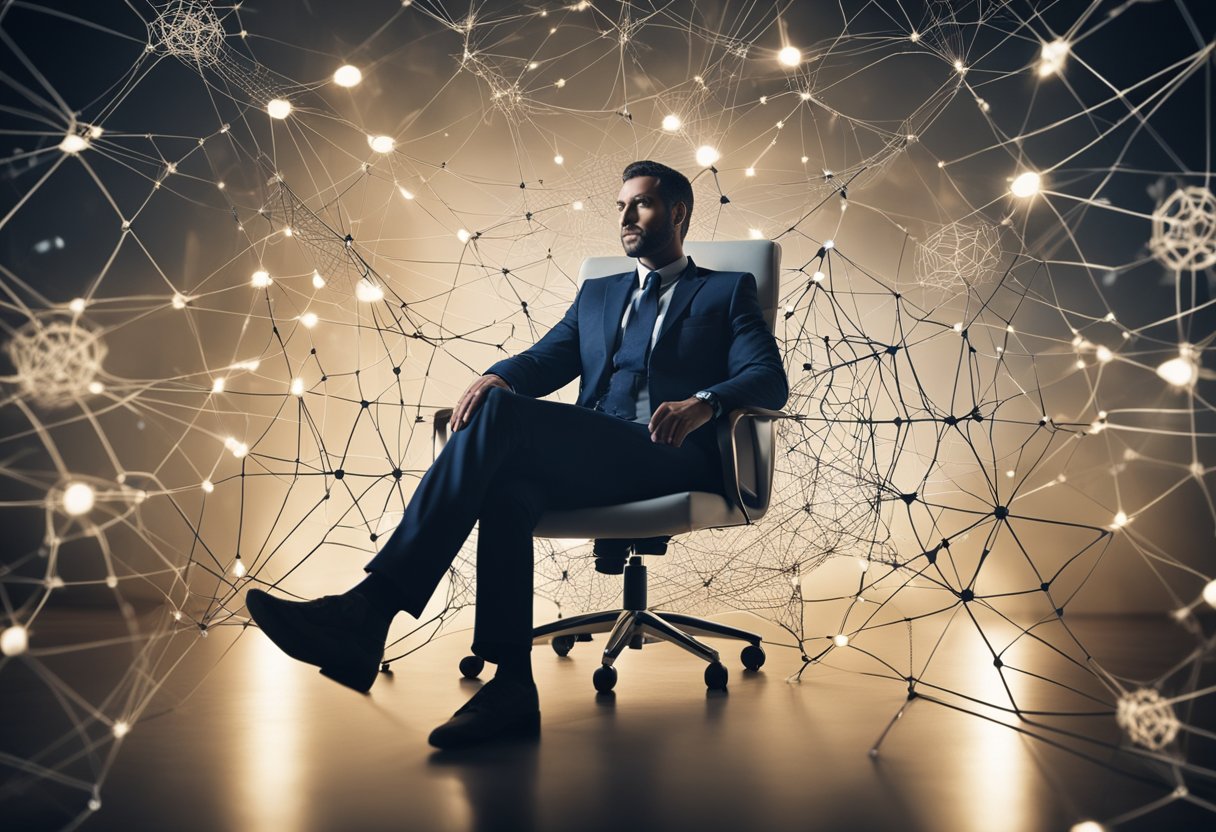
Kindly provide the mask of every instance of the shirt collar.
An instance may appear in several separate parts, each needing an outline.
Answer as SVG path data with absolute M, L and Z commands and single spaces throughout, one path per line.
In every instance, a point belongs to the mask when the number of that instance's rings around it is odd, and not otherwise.
M 689 257 L 685 255 L 676 260 L 655 270 L 660 274 L 660 280 L 661 288 L 666 288 L 683 274 L 688 265 Z M 640 288 L 644 288 L 646 279 L 651 270 L 642 264 L 639 259 L 637 264 L 638 284 Z

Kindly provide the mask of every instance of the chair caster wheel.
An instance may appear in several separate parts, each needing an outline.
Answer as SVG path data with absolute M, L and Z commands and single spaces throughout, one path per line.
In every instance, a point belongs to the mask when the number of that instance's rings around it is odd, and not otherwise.
M 742 651 L 741 656 L 741 660 L 745 668 L 750 671 L 756 671 L 764 665 L 766 659 L 766 655 L 763 649 L 760 645 L 748 645 Z
M 618 675 L 615 667 L 602 665 L 593 673 L 593 681 L 596 692 L 605 693 L 612 691 L 617 681 Z
M 566 636 L 558 636 L 553 638 L 551 644 L 552 648 L 557 655 L 563 657 L 567 656 L 574 645 L 576 640 L 575 636 L 568 635 Z
M 474 655 L 463 657 L 459 664 L 459 669 L 463 677 L 471 679 L 477 678 L 484 668 L 485 662 L 481 657 Z
M 726 667 L 720 662 L 716 662 L 707 665 L 704 674 L 704 678 L 708 689 L 713 690 L 726 690 L 729 673 Z

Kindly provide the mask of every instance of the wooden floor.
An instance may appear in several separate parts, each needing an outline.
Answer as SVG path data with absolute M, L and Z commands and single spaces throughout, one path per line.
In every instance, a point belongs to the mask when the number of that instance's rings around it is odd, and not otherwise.
M 786 680 L 801 665 L 795 650 L 772 649 L 760 673 L 743 673 L 735 646 L 717 640 L 732 673 L 728 694 L 706 693 L 699 660 L 663 643 L 624 653 L 616 693 L 597 699 L 590 682 L 602 636 L 561 660 L 543 645 L 533 654 L 543 716 L 543 739 L 454 754 L 431 750 L 424 738 L 474 691 L 478 683 L 461 679 L 454 668 L 469 644 L 467 631 L 445 636 L 380 677 L 369 696 L 361 697 L 282 655 L 257 630 L 219 632 L 195 649 L 123 743 L 101 791 L 102 807 L 80 827 L 87 830 L 237 830 L 253 832 L 302 832 L 306 830 L 665 830 L 983 830 L 987 832 L 1066 830 L 1082 819 L 1108 820 L 1169 795 L 1158 774 L 1136 760 L 1079 743 L 1076 747 L 1126 773 L 1031 738 L 994 721 L 919 698 L 911 703 L 874 758 L 868 750 L 907 698 L 903 684 L 822 665 L 811 668 L 797 684 Z M 1142 621 L 1107 619 L 1075 624 L 1106 649 L 1125 649 L 1129 668 L 1156 656 Z M 34 790 L 0 805 L 15 829 L 59 828 L 76 814 L 29 799 Z M 1133 830 L 1216 828 L 1216 817 L 1182 801 L 1118 828 Z M 10 708 L 21 698 L 10 686 L 3 703 Z M 755 620 L 727 616 L 729 623 L 755 626 Z M 198 684 L 183 704 L 175 700 Z

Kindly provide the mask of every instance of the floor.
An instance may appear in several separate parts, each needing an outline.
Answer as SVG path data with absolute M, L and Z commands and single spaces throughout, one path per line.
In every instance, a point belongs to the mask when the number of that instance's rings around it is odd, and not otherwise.
M 1133 758 L 1082 743 L 1065 743 L 1099 762 L 1032 738 L 992 720 L 923 698 L 908 703 L 904 685 L 834 666 L 814 665 L 797 683 L 787 678 L 802 666 L 795 650 L 771 648 L 766 666 L 756 674 L 742 671 L 737 647 L 716 641 L 732 671 L 728 693 L 706 693 L 699 660 L 667 644 L 624 653 L 616 692 L 597 697 L 590 682 L 602 636 L 560 659 L 545 645 L 533 654 L 543 716 L 543 739 L 454 754 L 431 750 L 424 738 L 474 691 L 479 682 L 461 679 L 455 667 L 468 645 L 468 632 L 450 633 L 382 674 L 368 697 L 347 690 L 280 654 L 258 631 L 231 629 L 200 642 L 124 740 L 101 789 L 102 806 L 79 826 L 86 830 L 239 830 L 243 832 L 304 832 L 314 830 L 728 830 L 983 830 L 987 832 L 1066 830 L 1083 819 L 1111 820 L 1170 794 L 1158 773 Z M 1162 660 L 1142 620 L 1097 619 L 1073 624 L 1131 669 Z M 0 803 L 6 829 L 62 829 L 75 817 L 44 783 Z M 1216 817 L 1185 801 L 1174 801 L 1164 809 L 1118 826 L 1127 830 L 1216 828 Z M 0 708 L 32 707 L 10 683 L 0 697 Z M 903 704 L 910 704 L 873 758 L 868 751 Z M 722 619 L 776 636 L 744 615 Z

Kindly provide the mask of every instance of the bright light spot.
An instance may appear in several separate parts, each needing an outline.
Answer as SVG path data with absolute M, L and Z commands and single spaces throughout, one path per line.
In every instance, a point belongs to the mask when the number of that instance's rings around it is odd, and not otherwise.
M 390 136 L 383 135 L 373 136 L 368 135 L 368 143 L 372 150 L 378 153 L 384 154 L 391 153 L 395 148 L 395 140 Z
M 1073 825 L 1070 829 L 1070 832 L 1106 832 L 1105 827 L 1094 821 L 1090 820 L 1086 820 Z
M 720 158 L 720 154 L 714 147 L 707 145 L 703 145 L 696 150 L 695 157 L 697 164 L 704 168 L 712 167 Z
M 749 237 L 756 240 L 763 239 L 764 235 L 761 229 L 755 228 L 750 228 L 749 231 Z
M 1107 347 L 1103 345 L 1097 348 L 1096 352 L 1096 356 L 1099 362 L 1103 363 L 1107 363 L 1113 359 L 1113 352 Z
M 294 233 L 292 228 L 289 226 L 284 227 L 282 234 L 287 237 L 292 237 Z
M 316 313 L 310 311 L 303 313 L 300 317 L 300 321 L 303 326 L 309 329 L 313 328 L 318 324 L 319 319 Z
M 909 37 L 910 41 L 914 43 L 920 41 L 920 33 L 913 31 Z
M 58 148 L 65 153 L 71 154 L 75 154 L 88 148 L 89 144 L 87 139 L 74 133 L 67 133 L 59 144 Z
M 1197 478 L 1202 478 L 1205 472 L 1205 466 L 1200 461 L 1194 461 L 1189 467 L 1190 474 Z
M 838 634 L 832 638 L 836 647 L 846 647 L 849 643 L 849 636 L 842 634 Z
M 290 391 L 292 395 L 299 397 L 303 395 L 305 389 L 303 379 L 299 378 L 294 378 L 290 385 Z
M 779 63 L 783 66 L 792 68 L 798 66 L 802 60 L 802 54 L 800 50 L 792 46 L 786 46 L 779 51 L 777 57 Z
M 92 509 L 95 503 L 95 491 L 91 486 L 85 483 L 76 482 L 69 485 L 64 491 L 62 497 L 63 508 L 67 514 L 74 516 L 83 515 Z
M 90 138 L 94 139 L 98 139 L 103 135 L 104 131 L 102 127 L 95 125 L 89 127 L 88 133 Z
M 255 288 L 265 288 L 271 285 L 272 279 L 266 270 L 258 270 L 253 273 L 251 277 L 251 285 Z
M 824 280 L 826 276 L 824 272 L 820 271 L 816 271 L 812 276 L 812 281 L 816 283 L 820 283 Z
M 553 160 L 555 164 L 560 165 L 564 164 L 564 158 L 560 153 L 554 156 Z
M 804 155 L 805 156 L 802 156 L 800 160 L 803 164 L 807 164 L 809 161 L 809 157 Z
M 201 489 L 206 493 L 212 493 L 215 487 L 212 481 L 206 478 L 201 484 Z
M 1196 381 L 1198 374 L 1198 368 L 1189 353 L 1189 349 L 1184 349 L 1178 357 L 1166 361 L 1157 367 L 1156 372 L 1163 380 L 1174 386 L 1181 387 L 1188 387 Z
M 75 298 L 68 304 L 69 310 L 76 314 L 82 314 L 86 307 L 86 301 L 82 298 Z
M 1114 529 L 1119 529 L 1127 525 L 1129 521 L 1127 514 L 1123 511 L 1118 511 L 1114 517 L 1111 526 Z
M 963 326 L 961 322 L 957 322 L 952 327 L 953 331 L 957 333 L 961 333 L 963 329 Z
M 399 191 L 402 197 L 407 200 L 411 200 L 415 199 L 415 194 L 403 186 L 399 186 Z
M 834 240 L 829 239 L 824 242 L 823 247 L 826 250 L 830 250 L 834 248 Z
M 94 395 L 98 395 L 104 391 L 104 385 L 98 381 L 94 381 L 89 383 L 87 388 L 88 392 Z
M 222 393 L 225 388 L 225 378 L 219 377 L 213 380 L 212 393 Z
M 1070 51 L 1070 43 L 1058 39 L 1049 43 L 1045 43 L 1042 48 L 1040 62 L 1038 66 L 1038 76 L 1045 77 L 1060 72 Z
M 754 177 L 756 172 L 754 167 L 749 167 L 745 169 L 745 176 L 750 177 Z
M 470 233 L 466 229 L 460 228 L 456 233 L 457 239 L 462 243 L 468 243 L 471 237 Z
M 534 70 L 538 68 L 539 62 L 533 61 L 528 64 L 528 70 Z
M 809 101 L 813 97 L 809 91 L 800 92 L 800 99 L 804 101 Z
M 121 720 L 114 724 L 112 731 L 114 736 L 120 739 L 128 734 L 130 730 L 130 727 L 128 722 Z
M 355 289 L 356 298 L 361 301 L 366 302 L 376 302 L 384 299 L 384 292 L 381 287 L 365 278 L 361 278 Z
M 340 86 L 348 88 L 358 85 L 362 80 L 363 76 L 361 71 L 356 67 L 352 65 L 344 65 L 336 70 L 333 75 L 333 79 L 334 83 Z
M 679 116 L 675 114 L 668 114 L 663 119 L 661 125 L 663 130 L 670 132 L 676 132 L 681 128 L 682 122 Z
M 240 442 L 233 437 L 227 437 L 224 442 L 225 448 L 231 452 L 235 458 L 241 458 L 248 454 L 248 446 L 244 443 Z
M 1202 592 L 1203 600 L 1211 606 L 1216 608 L 1216 579 L 1206 584 Z
M 0 652 L 5 656 L 15 656 L 25 652 L 28 646 L 28 632 L 24 626 L 15 625 L 7 628 L 0 634 Z
M 292 105 L 287 101 L 283 99 L 273 99 L 267 103 L 267 112 L 270 117 L 281 120 L 287 118 L 293 110 Z
M 246 574 L 247 570 L 242 560 L 238 557 L 235 561 L 233 568 L 233 575 L 238 578 L 242 577 Z
M 559 78 L 555 83 L 556 88 L 563 88 L 566 84 L 566 80 L 563 78 Z
M 1014 477 L 1016 472 L 1014 470 L 1010 469 L 1005 472 L 1006 477 L 1008 478 L 1012 478 Z
M 315 270 L 312 277 L 312 285 L 317 289 L 323 288 L 326 284 L 325 279 Z
M 180 310 L 185 308 L 187 304 L 187 298 L 179 292 L 176 292 L 171 299 L 171 304 L 174 309 Z
M 1039 192 L 1041 181 L 1041 177 L 1037 172 L 1031 171 L 1027 171 L 1017 176 L 1011 183 L 1010 190 L 1013 195 L 1022 198 L 1030 197 Z
M 858 566 L 861 572 L 867 572 L 870 565 L 869 561 L 863 558 L 858 558 L 857 561 Z

